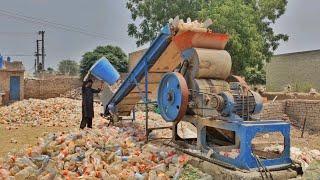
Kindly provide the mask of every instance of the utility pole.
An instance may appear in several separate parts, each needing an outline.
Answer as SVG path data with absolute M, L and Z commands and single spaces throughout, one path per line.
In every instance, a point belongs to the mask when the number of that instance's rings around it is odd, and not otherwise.
M 44 70 L 45 68 L 45 54 L 44 41 L 44 37 L 45 31 L 39 31 L 38 33 L 41 37 L 40 41 L 39 39 L 36 40 L 36 48 L 35 57 L 36 55 L 35 64 L 35 72 L 37 73 Z M 40 43 L 41 41 L 41 54 L 40 51 Z M 41 57 L 41 63 L 40 60 L 40 55 Z
M 35 57 L 36 55 L 35 64 L 35 73 L 39 72 L 39 63 L 40 59 L 39 44 L 40 40 L 36 40 L 36 48 Z
M 45 50 L 44 45 L 45 41 L 44 43 L 44 37 L 45 31 L 39 31 L 39 33 L 41 36 L 42 46 L 41 50 L 42 60 L 42 70 L 45 70 Z

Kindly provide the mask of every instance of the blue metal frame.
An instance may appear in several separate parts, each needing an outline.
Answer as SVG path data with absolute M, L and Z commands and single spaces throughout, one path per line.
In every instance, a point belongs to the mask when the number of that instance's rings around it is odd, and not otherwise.
M 172 40 L 170 38 L 172 34 L 169 25 L 166 25 L 162 30 L 158 37 L 154 40 L 150 47 L 142 57 L 126 79 L 108 103 L 106 107 L 110 104 L 112 104 L 116 105 L 136 87 L 136 83 L 134 82 L 140 82 L 144 76 L 147 69 L 147 72 L 155 63 L 166 49 Z M 108 109 L 105 110 L 105 115 L 109 115 Z M 147 82 L 144 84 L 149 84 Z M 146 95 L 147 97 L 147 92 Z M 147 80 L 147 76 L 146 79 Z M 147 89 L 147 85 L 146 86 Z
M 261 159 L 263 165 L 269 169 L 276 169 L 289 166 L 293 162 L 290 158 L 290 124 L 282 121 L 264 121 L 250 122 L 246 121 L 240 122 L 232 122 L 218 121 L 214 126 L 214 127 L 231 131 L 234 131 L 236 135 L 240 141 L 240 153 L 238 157 L 234 159 L 221 155 L 215 151 L 212 158 L 228 163 L 242 169 L 256 170 L 260 167 L 252 153 L 252 141 L 258 133 L 264 133 L 279 132 L 283 135 L 284 139 L 284 149 L 280 157 L 273 159 Z M 204 131 L 201 135 L 201 138 L 205 138 L 206 135 Z

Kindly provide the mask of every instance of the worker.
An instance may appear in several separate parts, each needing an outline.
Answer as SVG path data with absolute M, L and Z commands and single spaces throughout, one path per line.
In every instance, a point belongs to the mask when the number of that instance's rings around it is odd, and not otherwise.
M 82 91 L 82 120 L 80 126 L 81 129 L 83 129 L 87 126 L 88 128 L 92 128 L 92 120 L 94 116 L 93 97 L 94 93 L 100 93 L 101 91 L 100 87 L 98 90 L 92 88 L 93 83 L 93 79 L 89 79 L 83 82 Z

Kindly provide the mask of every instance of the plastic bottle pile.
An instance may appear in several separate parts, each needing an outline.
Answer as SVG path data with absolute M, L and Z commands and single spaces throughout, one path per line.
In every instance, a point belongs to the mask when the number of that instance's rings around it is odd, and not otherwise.
M 43 100 L 33 99 L 25 100 L 14 103 L 9 106 L 0 107 L 0 124 L 4 124 L 8 125 L 8 128 L 12 128 L 11 126 L 15 127 L 19 125 L 26 124 L 36 127 L 42 125 L 49 127 L 55 126 L 62 127 L 67 127 L 74 126 L 80 122 L 81 116 L 81 101 L 64 98 L 53 98 L 51 99 Z
M 144 143 L 145 139 L 144 130 L 143 126 L 136 124 L 133 127 L 131 123 L 120 127 L 107 127 L 103 124 L 99 125 L 97 129 L 85 131 L 77 131 L 70 133 L 64 133 L 50 134 L 45 138 L 40 138 L 37 146 L 28 148 L 20 153 L 8 156 L 0 165 L 0 178 L 25 179 L 29 178 L 48 179 L 73 179 L 77 177 L 83 178 L 122 179 L 156 179 L 154 178 L 166 179 L 178 177 L 182 171 L 184 165 L 187 161 L 189 157 L 185 155 L 179 155 L 172 149 Z

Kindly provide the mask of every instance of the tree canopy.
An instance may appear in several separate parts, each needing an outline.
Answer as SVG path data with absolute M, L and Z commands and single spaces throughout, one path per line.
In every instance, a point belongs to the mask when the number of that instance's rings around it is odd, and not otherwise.
M 88 52 L 83 55 L 82 58 L 80 65 L 80 70 L 81 78 L 83 78 L 88 72 L 94 63 L 102 57 L 106 57 L 115 68 L 120 72 L 127 72 L 128 70 L 128 60 L 127 56 L 124 52 L 120 47 L 108 45 L 109 46 L 99 46 L 91 52 Z
M 79 71 L 79 66 L 77 62 L 72 60 L 63 60 L 59 62 L 58 69 L 60 73 L 73 76 L 78 75 Z
M 137 39 L 136 45 L 140 46 L 154 39 L 161 28 L 167 23 L 169 18 L 172 18 L 178 15 L 185 20 L 189 17 L 192 19 L 203 20 L 210 18 L 215 22 L 209 28 L 216 32 L 222 33 L 226 33 L 230 35 L 230 39 L 227 45 L 226 50 L 231 54 L 233 62 L 233 74 L 245 76 L 248 81 L 251 81 L 249 74 L 252 68 L 259 72 L 264 72 L 263 68 L 266 62 L 269 62 L 274 52 L 278 47 L 280 42 L 288 40 L 288 36 L 284 34 L 276 34 L 272 28 L 272 25 L 285 11 L 287 0 L 174 0 L 128 0 L 127 4 L 127 8 L 131 11 L 132 19 L 141 23 L 137 25 L 134 23 L 128 25 L 128 34 Z M 260 76 L 263 78 L 266 76 Z

